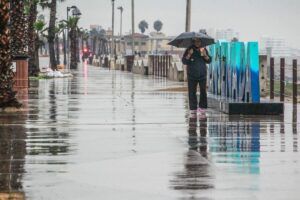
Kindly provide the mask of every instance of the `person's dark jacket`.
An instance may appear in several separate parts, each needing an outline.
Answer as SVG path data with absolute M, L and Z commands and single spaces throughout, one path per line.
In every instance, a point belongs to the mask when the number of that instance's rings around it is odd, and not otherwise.
M 207 68 L 206 64 L 212 63 L 211 62 L 211 57 L 206 48 L 205 50 L 209 58 L 208 60 L 201 56 L 201 54 L 199 50 L 197 50 L 195 46 L 192 46 L 186 50 L 182 58 L 182 63 L 185 65 L 187 65 L 187 71 L 188 79 L 193 80 L 205 80 L 207 76 Z M 186 59 L 186 57 L 188 53 L 191 48 L 193 48 L 193 53 L 190 59 Z

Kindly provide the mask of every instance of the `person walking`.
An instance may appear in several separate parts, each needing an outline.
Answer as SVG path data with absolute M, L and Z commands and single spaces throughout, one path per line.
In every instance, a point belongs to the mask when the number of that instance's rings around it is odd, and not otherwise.
M 182 58 L 182 63 L 187 66 L 188 88 L 189 101 L 190 115 L 196 115 L 198 111 L 199 114 L 204 113 L 207 107 L 207 92 L 206 88 L 207 80 L 207 68 L 206 64 L 211 63 L 211 57 L 208 52 L 206 48 L 201 47 L 201 39 L 197 38 L 193 38 L 193 45 L 187 48 Z M 198 84 L 200 89 L 200 100 L 198 104 L 196 92 Z

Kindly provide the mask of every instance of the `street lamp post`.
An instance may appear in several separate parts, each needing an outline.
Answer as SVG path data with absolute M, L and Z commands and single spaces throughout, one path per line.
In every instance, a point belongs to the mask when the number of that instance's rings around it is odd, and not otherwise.
M 134 31 L 135 33 L 134 26 L 135 26 L 134 23 L 134 0 L 131 1 L 132 5 L 131 4 L 132 12 L 132 55 L 134 55 L 135 42 L 134 41 Z
M 119 48 L 121 53 L 122 49 L 121 51 L 122 47 L 121 43 L 122 37 L 122 17 L 124 8 L 121 6 L 117 8 L 120 10 L 120 38 L 119 43 L 120 47 Z
M 191 22 L 191 0 L 185 0 L 187 1 L 186 8 L 186 25 L 185 30 L 186 32 L 190 32 Z
M 117 8 L 120 10 L 120 37 L 122 37 L 122 17 L 124 8 L 121 6 Z

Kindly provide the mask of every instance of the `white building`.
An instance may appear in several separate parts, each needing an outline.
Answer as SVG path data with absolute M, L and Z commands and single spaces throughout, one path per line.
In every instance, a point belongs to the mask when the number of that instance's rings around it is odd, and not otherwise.
M 288 47 L 285 40 L 280 38 L 275 38 L 269 37 L 263 36 L 265 37 L 261 37 L 260 42 L 260 52 L 261 54 L 265 54 L 269 56 L 278 57 L 287 57 L 291 55 L 291 48 Z
M 215 38 L 217 40 L 223 40 L 230 41 L 234 38 L 238 38 L 239 40 L 239 33 L 234 31 L 233 29 L 218 29 L 217 31 L 216 29 Z

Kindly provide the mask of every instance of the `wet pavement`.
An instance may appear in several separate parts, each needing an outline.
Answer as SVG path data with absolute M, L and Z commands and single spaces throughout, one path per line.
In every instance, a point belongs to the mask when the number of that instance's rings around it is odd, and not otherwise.
M 84 65 L 79 67 L 72 78 L 32 81 L 29 93 L 21 95 L 24 101 L 25 110 L 18 113 L 0 113 L 0 199 L 36 199 L 103 199 L 108 200 L 131 199 L 193 200 L 234 199 L 238 200 L 271 199 L 298 200 L 300 195 L 299 185 L 300 181 L 300 160 L 298 131 L 300 127 L 299 112 L 289 104 L 285 104 L 285 116 L 248 117 L 230 116 L 208 109 L 207 113 L 195 119 L 189 118 L 187 95 L 181 92 L 157 91 L 161 89 L 182 86 L 182 83 L 172 82 L 162 78 L 149 77 Z

